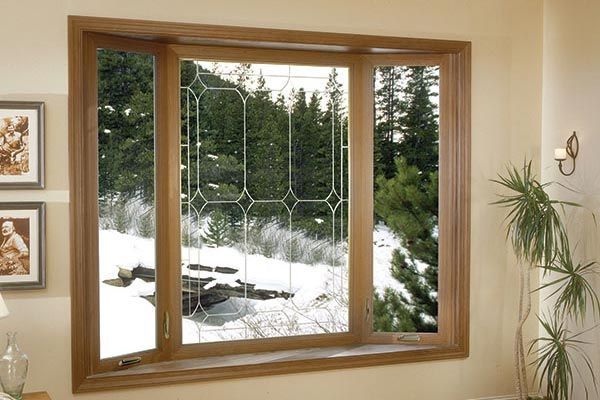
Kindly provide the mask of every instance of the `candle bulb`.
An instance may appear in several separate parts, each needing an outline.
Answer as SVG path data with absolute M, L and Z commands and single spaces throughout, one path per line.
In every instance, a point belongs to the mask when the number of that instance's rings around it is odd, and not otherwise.
M 567 159 L 567 153 L 565 148 L 558 148 L 554 150 L 554 156 L 555 160 L 559 161 L 563 161 Z

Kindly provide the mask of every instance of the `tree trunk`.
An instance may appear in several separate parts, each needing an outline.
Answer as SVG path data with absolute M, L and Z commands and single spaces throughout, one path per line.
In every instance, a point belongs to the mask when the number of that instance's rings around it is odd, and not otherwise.
M 530 276 L 530 271 L 528 265 L 520 265 L 520 282 L 519 305 L 519 320 L 516 329 L 514 347 L 514 358 L 516 373 L 516 382 L 515 382 L 518 398 L 520 400 L 527 400 L 528 396 L 528 387 L 526 358 L 523 334 L 523 327 L 530 313 L 531 309 Z

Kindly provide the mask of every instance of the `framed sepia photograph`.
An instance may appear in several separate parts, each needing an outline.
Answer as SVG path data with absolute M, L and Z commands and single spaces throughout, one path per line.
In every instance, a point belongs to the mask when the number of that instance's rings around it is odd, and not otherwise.
M 28 203 L 0 203 L 0 290 L 11 289 L 39 289 L 45 287 L 45 204 L 41 202 L 32 202 Z
M 0 101 L 0 189 L 42 189 L 44 185 L 44 102 L 38 102 Z

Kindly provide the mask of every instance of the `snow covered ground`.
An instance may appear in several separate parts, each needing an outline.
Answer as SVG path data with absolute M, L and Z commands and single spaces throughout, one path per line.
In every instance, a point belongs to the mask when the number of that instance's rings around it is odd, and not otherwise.
M 236 248 L 229 247 L 209 248 L 198 249 L 182 248 L 182 258 L 186 264 L 197 263 L 212 267 L 229 267 L 239 270 L 234 274 L 229 274 L 182 269 L 182 274 L 192 277 L 209 277 L 216 278 L 205 289 L 218 283 L 238 286 L 238 281 L 256 284 L 256 288 L 289 292 L 295 295 L 289 299 L 254 300 L 232 298 L 207 310 L 183 310 L 187 317 L 183 319 L 183 344 L 191 343 L 346 331 L 348 320 L 348 289 L 347 270 L 345 266 L 312 265 L 293 263 L 256 254 L 246 256 Z M 115 287 L 101 282 L 117 277 L 118 267 L 132 269 L 139 265 L 154 269 L 155 251 L 154 240 L 121 233 L 113 230 L 101 230 L 100 235 L 100 303 L 101 356 L 105 358 L 153 348 L 155 344 L 155 307 L 140 296 L 154 294 L 155 284 L 136 279 L 129 287 Z M 403 290 L 402 285 L 392 278 L 389 269 L 393 249 L 400 247 L 397 238 L 383 225 L 378 225 L 374 232 L 374 287 L 381 292 L 385 286 Z
M 374 290 L 382 294 L 385 287 L 390 287 L 398 291 L 404 291 L 403 286 L 395 279 L 391 275 L 390 266 L 394 249 L 400 248 L 400 241 L 385 224 L 380 223 L 374 227 L 373 236 L 373 278 Z

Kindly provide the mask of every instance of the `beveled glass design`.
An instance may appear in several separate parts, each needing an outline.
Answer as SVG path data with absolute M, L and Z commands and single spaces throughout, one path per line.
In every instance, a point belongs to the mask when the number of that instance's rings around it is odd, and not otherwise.
M 347 259 L 348 171 L 347 68 L 266 64 L 252 64 L 183 60 L 181 64 L 181 119 L 182 298 L 183 318 L 182 340 L 185 344 L 348 332 L 348 274 Z

